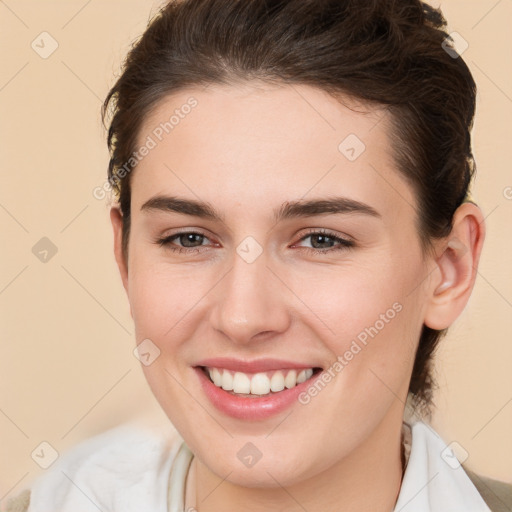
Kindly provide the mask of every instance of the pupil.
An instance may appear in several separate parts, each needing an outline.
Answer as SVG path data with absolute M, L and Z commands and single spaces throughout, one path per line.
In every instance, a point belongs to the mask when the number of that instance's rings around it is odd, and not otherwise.
M 202 235 L 190 233 L 190 234 L 183 235 L 183 236 L 186 241 L 187 242 L 182 245 L 189 246 L 187 245 L 189 242 L 193 244 L 194 242 L 194 238 L 197 237 L 201 237 Z M 182 243 L 183 243 L 183 238 L 181 239 Z
M 326 242 L 325 240 L 330 238 L 329 236 L 323 235 L 316 235 L 312 238 L 316 239 L 314 238 L 318 239 L 320 244 L 325 244 Z

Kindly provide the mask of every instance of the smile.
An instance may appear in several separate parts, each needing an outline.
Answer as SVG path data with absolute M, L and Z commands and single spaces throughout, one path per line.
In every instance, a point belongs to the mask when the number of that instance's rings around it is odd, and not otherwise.
M 296 362 L 271 359 L 251 361 L 229 358 L 215 358 L 196 362 L 193 368 L 199 380 L 200 386 L 206 399 L 222 414 L 244 421 L 260 421 L 282 413 L 297 404 L 299 395 L 310 386 L 319 378 L 323 371 L 321 367 Z
M 263 396 L 293 388 L 311 378 L 315 372 L 315 368 L 299 369 L 286 369 L 252 374 L 220 368 L 216 368 L 204 367 L 205 372 L 215 386 L 238 395 L 257 396 Z

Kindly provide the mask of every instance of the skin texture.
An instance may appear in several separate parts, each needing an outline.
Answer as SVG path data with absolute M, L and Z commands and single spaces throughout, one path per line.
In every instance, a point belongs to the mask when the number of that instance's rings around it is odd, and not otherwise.
M 387 111 L 369 108 L 365 114 L 348 108 L 321 90 L 305 85 L 271 85 L 255 82 L 183 90 L 167 97 L 148 115 L 139 134 L 139 145 L 192 96 L 199 102 L 138 164 L 132 175 L 132 217 L 127 262 L 121 251 L 121 215 L 116 206 L 111 209 L 116 257 L 136 328 L 136 343 L 148 338 L 160 349 L 160 356 L 143 371 L 157 400 L 194 453 L 192 503 L 199 511 L 262 510 L 392 510 L 401 484 L 400 429 L 415 352 L 423 323 L 437 329 L 448 327 L 463 310 L 473 286 L 484 233 L 482 212 L 468 202 L 456 211 L 452 235 L 436 242 L 433 254 L 423 254 L 417 229 L 416 199 L 411 188 L 396 170 L 391 155 Z M 247 361 L 268 357 L 328 368 L 349 349 L 353 340 L 397 303 L 402 308 L 309 404 L 296 403 L 282 413 L 265 420 L 247 421 L 228 417 L 213 407 L 202 391 L 193 366 L 206 357 L 229 356 Z M 370 205 L 380 216 L 357 213 L 326 214 L 274 222 L 271 212 L 288 201 L 326 198 L 341 196 Z M 223 222 L 140 208 L 157 194 L 206 201 L 223 215 Z M 182 230 L 204 234 L 191 242 L 200 252 L 176 253 L 154 241 Z M 348 160 L 337 147 L 350 134 L 356 134 L 367 148 L 355 161 Z M 322 254 L 339 243 L 308 236 L 314 229 L 325 229 L 354 243 L 353 247 Z M 238 245 L 250 235 L 264 251 L 250 264 L 237 254 Z M 254 443 L 263 457 L 249 469 L 236 456 L 247 442 Z M 172 243 L 178 248 L 188 241 L 178 237 Z M 344 103 L 361 110 L 352 99 Z

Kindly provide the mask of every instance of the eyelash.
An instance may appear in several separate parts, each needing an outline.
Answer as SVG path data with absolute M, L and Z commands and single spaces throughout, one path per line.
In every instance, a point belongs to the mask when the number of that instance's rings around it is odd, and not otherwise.
M 313 255 L 326 254 L 336 251 L 345 250 L 354 247 L 354 242 L 350 240 L 342 238 L 327 230 L 319 229 L 310 231 L 299 240 L 299 243 L 310 237 L 316 235 L 321 235 L 330 238 L 334 242 L 338 242 L 337 246 L 325 249 L 317 249 L 309 247 L 301 247 L 301 249 Z M 203 233 L 192 231 L 184 231 L 172 235 L 155 240 L 155 243 L 172 251 L 178 253 L 186 253 L 188 254 L 201 252 L 201 246 L 193 248 L 186 248 L 172 245 L 171 243 L 174 239 L 184 235 L 198 235 L 207 238 Z

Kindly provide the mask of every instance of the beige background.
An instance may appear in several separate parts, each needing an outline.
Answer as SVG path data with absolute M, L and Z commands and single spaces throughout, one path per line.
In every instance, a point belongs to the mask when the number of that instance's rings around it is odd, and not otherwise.
M 1 156 L 0 215 L 2 246 L 0 272 L 1 347 L 0 444 L 0 500 L 15 495 L 44 470 L 30 456 L 41 452 L 40 442 L 46 441 L 61 454 L 79 441 L 132 418 L 149 415 L 165 420 L 149 390 L 134 354 L 133 325 L 112 253 L 112 241 L 107 201 L 94 199 L 91 191 L 105 182 L 107 159 L 106 146 L 100 120 L 100 105 L 132 40 L 142 32 L 150 15 L 161 2 L 108 0 L 73 1 L 0 0 L 0 47 L 2 52 L 0 82 L 0 126 Z M 441 390 L 436 399 L 439 407 L 433 423 L 448 444 L 455 440 L 470 454 L 466 464 L 485 475 L 512 482 L 512 258 L 512 175 L 510 169 L 512 98 L 511 48 L 512 0 L 447 0 L 441 3 L 451 31 L 458 31 L 470 45 L 464 55 L 479 87 L 474 143 L 478 172 L 474 195 L 487 217 L 488 234 L 475 291 L 467 308 L 445 340 L 439 352 L 437 370 Z M 45 236 L 57 247 L 57 253 L 43 264 L 31 250 Z M 33 40 L 39 52 L 52 47 L 48 36 L 37 37 L 45 30 L 58 42 L 58 49 L 45 60 L 30 46 Z

